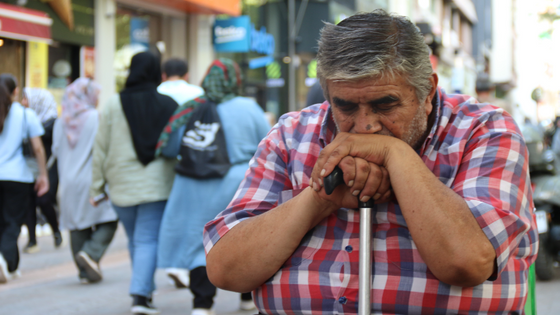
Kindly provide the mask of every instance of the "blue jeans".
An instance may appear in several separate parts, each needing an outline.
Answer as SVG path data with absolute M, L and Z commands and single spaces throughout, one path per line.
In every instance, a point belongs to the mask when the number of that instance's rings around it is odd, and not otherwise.
M 128 238 L 129 252 L 132 263 L 132 275 L 129 292 L 132 295 L 138 295 L 147 297 L 151 297 L 152 293 L 155 289 L 154 276 L 157 264 L 157 252 L 159 231 L 162 218 L 166 203 L 166 201 L 159 201 L 127 207 L 120 207 L 113 204 L 115 210 L 125 229 Z

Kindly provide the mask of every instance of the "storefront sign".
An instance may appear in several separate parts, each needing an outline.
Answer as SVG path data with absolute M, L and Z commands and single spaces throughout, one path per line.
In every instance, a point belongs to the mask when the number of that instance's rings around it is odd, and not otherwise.
M 71 44 L 79 45 L 94 46 L 94 0 L 69 0 L 63 1 L 59 0 L 55 1 L 27 0 L 26 8 L 35 9 L 47 13 L 53 22 L 51 28 L 53 40 Z
M 249 37 L 251 26 L 249 16 L 242 16 L 226 19 L 216 20 L 214 27 L 214 40 L 215 50 L 219 52 L 248 52 L 250 47 L 250 37 Z
M 251 25 L 251 50 L 259 53 L 269 55 L 273 55 L 275 47 L 275 43 L 274 38 L 271 34 L 266 33 L 266 27 L 262 27 L 259 31 L 255 30 L 254 25 Z
M 274 58 L 271 56 L 263 56 L 265 57 L 260 57 L 249 60 L 249 69 L 253 69 L 260 68 L 266 66 L 270 64 L 274 61 Z
M 135 44 L 139 44 L 149 48 L 150 33 L 149 32 L 149 20 L 144 18 L 132 17 L 130 20 L 130 43 L 131 45 Z
M 48 46 L 46 43 L 32 42 L 27 42 L 27 51 L 26 82 L 26 87 L 41 88 L 47 88 L 48 78 Z
M 274 37 L 266 32 L 266 27 L 262 27 L 258 31 L 250 21 L 249 16 L 242 16 L 238 17 L 220 20 L 216 20 L 214 27 L 214 47 L 217 52 L 247 52 L 251 51 L 270 56 L 274 55 L 275 45 Z M 261 67 L 267 65 L 263 64 Z
M 28 40 L 33 41 L 50 42 L 51 38 L 51 31 L 52 19 L 50 19 L 46 13 L 38 11 L 2 3 L 0 3 L 0 36 L 10 38 L 27 41 Z

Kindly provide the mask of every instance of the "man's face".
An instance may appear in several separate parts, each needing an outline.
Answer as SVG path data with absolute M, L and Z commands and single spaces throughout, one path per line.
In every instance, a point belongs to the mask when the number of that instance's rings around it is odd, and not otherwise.
M 432 84 L 432 89 L 425 100 L 419 102 L 414 88 L 408 84 L 401 75 L 394 78 L 374 79 L 365 79 L 357 81 L 327 81 L 329 96 L 334 120 L 340 132 L 367 134 L 378 134 L 392 136 L 400 139 L 407 143 L 415 149 L 420 146 L 424 134 L 427 129 L 428 117 L 433 107 L 431 102 L 437 85 L 437 76 L 433 74 L 430 80 Z

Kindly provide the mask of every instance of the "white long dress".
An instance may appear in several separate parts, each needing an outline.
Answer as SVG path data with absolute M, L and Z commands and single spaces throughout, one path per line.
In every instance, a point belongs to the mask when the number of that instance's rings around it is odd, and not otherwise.
M 60 212 L 60 225 L 61 229 L 75 230 L 82 230 L 98 224 L 117 220 L 117 217 L 109 201 L 102 201 L 98 207 L 93 207 L 89 202 L 89 189 L 91 184 L 92 172 L 92 149 L 99 122 L 97 112 L 90 113 L 81 132 L 78 140 L 74 148 L 70 147 L 69 143 L 63 129 L 61 119 L 57 119 L 54 126 L 52 153 L 57 158 L 59 177 L 59 186 L 58 191 Z

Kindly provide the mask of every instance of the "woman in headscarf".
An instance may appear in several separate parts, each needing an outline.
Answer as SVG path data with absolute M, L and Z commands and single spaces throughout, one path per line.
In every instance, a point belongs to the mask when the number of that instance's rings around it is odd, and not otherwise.
M 48 177 L 46 167 L 45 151 L 40 138 L 44 132 L 43 128 L 37 116 L 32 110 L 24 108 L 17 100 L 18 91 L 16 78 L 10 74 L 5 73 L 0 75 L 0 201 L 0 240 L 0 283 L 4 283 L 19 276 L 18 266 L 19 262 L 19 254 L 17 241 L 29 206 L 29 192 L 35 189 L 38 196 L 44 195 L 49 189 Z M 23 140 L 30 142 L 38 166 L 39 174 L 36 179 L 27 165 L 23 151 Z
M 57 159 L 59 179 L 60 201 L 60 223 L 61 227 L 70 231 L 70 241 L 72 254 L 79 272 L 78 277 L 82 283 L 93 283 L 102 280 L 102 276 L 98 266 L 117 229 L 117 217 L 108 200 L 101 200 L 95 208 L 89 202 L 89 192 L 92 174 L 92 155 L 93 145 L 99 123 L 98 114 L 96 108 L 101 87 L 90 78 L 78 78 L 66 88 L 62 101 L 62 112 L 61 119 L 57 119 L 54 127 L 52 153 Z
M 168 197 L 172 187 L 175 161 L 155 156 L 156 143 L 163 128 L 178 105 L 174 100 L 157 92 L 157 88 L 161 81 L 160 60 L 150 52 L 141 52 L 131 59 L 130 71 L 124 90 L 118 95 L 113 96 L 103 107 L 100 114 L 100 123 L 93 150 L 93 162 L 92 185 L 90 191 L 91 202 L 96 205 L 95 197 L 103 198 L 106 183 L 113 207 L 124 227 L 129 241 L 129 249 L 132 262 L 132 277 L 129 291 L 133 299 L 132 313 L 155 314 L 159 312 L 151 303 L 152 294 L 155 289 L 154 276 L 156 265 L 158 239 L 160 224 Z
M 217 109 L 225 136 L 228 155 L 232 166 L 223 178 L 203 179 L 190 178 L 176 173 L 172 191 L 165 210 L 160 232 L 160 243 L 158 253 L 158 268 L 182 268 L 190 270 L 190 289 L 193 295 L 193 315 L 205 315 L 212 314 L 211 308 L 217 288 L 210 282 L 206 273 L 206 262 L 202 236 L 204 225 L 227 207 L 243 178 L 248 166 L 248 162 L 253 156 L 261 139 L 265 137 L 270 128 L 263 111 L 258 104 L 251 99 L 239 96 L 241 85 L 240 71 L 236 63 L 228 59 L 220 58 L 212 63 L 201 85 L 205 92 L 203 96 L 187 103 L 177 110 L 164 130 L 159 143 L 163 155 L 177 157 L 181 139 L 185 131 L 186 123 L 193 109 L 208 101 L 217 104 Z M 250 309 L 254 307 L 250 293 L 242 295 L 241 309 Z
M 26 218 L 25 223 L 28 229 L 28 233 L 29 241 L 23 251 L 27 253 L 34 253 L 40 250 L 37 243 L 36 234 L 37 215 L 36 208 L 38 206 L 51 228 L 53 234 L 55 247 L 59 247 L 62 243 L 62 236 L 59 227 L 57 215 L 55 208 L 58 182 L 57 166 L 53 165 L 48 170 L 50 186 L 49 191 L 41 197 L 37 197 L 33 190 L 30 192 L 31 196 L 30 198 L 31 202 Z M 47 161 L 50 158 L 54 123 L 58 116 L 57 108 L 57 104 L 53 96 L 49 91 L 39 88 L 23 88 L 22 105 L 31 109 L 37 114 L 43 126 L 45 133 L 41 138 L 45 150 Z

